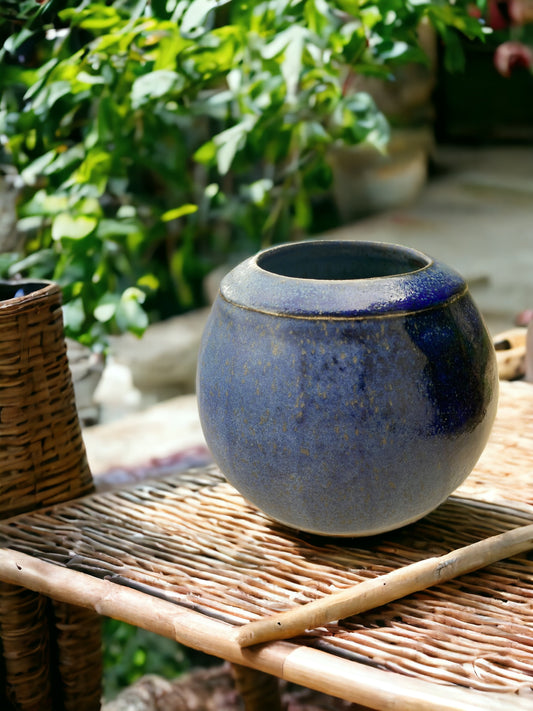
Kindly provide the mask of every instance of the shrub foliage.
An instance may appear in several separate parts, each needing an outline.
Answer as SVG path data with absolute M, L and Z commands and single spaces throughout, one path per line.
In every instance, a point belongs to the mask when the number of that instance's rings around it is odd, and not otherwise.
M 7 0 L 1 11 L 0 133 L 4 158 L 15 170 L 20 195 L 18 214 L 23 243 L 21 253 L 0 256 L 0 271 L 5 275 L 21 274 L 54 279 L 63 287 L 67 333 L 90 345 L 104 341 L 106 333 L 128 330 L 140 334 L 149 322 L 200 304 L 202 277 L 230 253 L 250 252 L 263 245 L 308 234 L 312 230 L 314 199 L 332 183 L 327 154 L 330 144 L 354 145 L 365 142 L 385 150 L 389 127 L 368 94 L 350 90 L 352 72 L 386 78 L 396 63 L 426 60 L 417 43 L 418 23 L 429 20 L 444 39 L 449 67 L 461 67 L 458 32 L 473 38 L 482 36 L 481 24 L 466 13 L 464 3 L 384 0 L 120 0 L 114 2 Z

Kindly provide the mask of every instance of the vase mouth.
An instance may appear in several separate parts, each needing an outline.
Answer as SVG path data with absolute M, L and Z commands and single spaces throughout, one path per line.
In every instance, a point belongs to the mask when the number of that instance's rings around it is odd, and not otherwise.
M 400 245 L 380 242 L 337 240 L 306 240 L 277 246 L 264 250 L 242 262 L 223 278 L 220 289 L 221 298 L 234 305 L 268 314 L 301 318 L 336 319 L 391 316 L 440 306 L 465 293 L 467 289 L 464 279 L 451 268 L 412 248 Z
M 286 244 L 271 248 L 259 253 L 255 258 L 256 266 L 261 270 L 277 276 L 292 279 L 326 282 L 386 279 L 416 273 L 431 266 L 433 261 L 430 257 L 414 249 L 393 244 L 356 241 L 338 241 L 323 240 Z

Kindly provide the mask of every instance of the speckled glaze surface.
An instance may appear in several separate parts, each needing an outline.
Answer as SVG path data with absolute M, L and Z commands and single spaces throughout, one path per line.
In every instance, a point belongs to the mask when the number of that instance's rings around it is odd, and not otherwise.
M 496 363 L 491 340 L 463 279 L 455 271 L 414 250 L 395 245 L 363 242 L 308 241 L 275 247 L 244 261 L 224 278 L 204 332 L 198 365 L 197 388 L 200 418 L 209 449 L 226 477 L 248 500 L 278 522 L 303 531 L 332 536 L 364 536 L 390 530 L 420 518 L 440 504 L 470 474 L 486 443 L 496 411 L 498 386 Z

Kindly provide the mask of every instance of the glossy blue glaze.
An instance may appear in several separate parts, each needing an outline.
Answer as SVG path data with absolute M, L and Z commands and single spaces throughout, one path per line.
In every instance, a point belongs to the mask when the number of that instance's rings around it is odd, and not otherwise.
M 204 333 L 198 367 L 197 391 L 202 427 L 213 457 L 230 482 L 250 501 L 274 519 L 296 529 L 325 535 L 362 536 L 389 530 L 418 519 L 440 504 L 469 474 L 484 448 L 496 412 L 498 381 L 493 346 L 463 279 L 454 271 L 420 253 L 400 246 L 361 242 L 308 241 L 272 248 L 243 262 L 224 278 Z

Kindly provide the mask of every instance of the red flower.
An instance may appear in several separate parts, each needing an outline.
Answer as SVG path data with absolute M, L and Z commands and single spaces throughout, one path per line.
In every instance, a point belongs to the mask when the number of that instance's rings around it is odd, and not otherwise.
M 494 57 L 494 64 L 497 71 L 503 76 L 509 78 L 515 69 L 521 68 L 530 69 L 533 65 L 533 53 L 531 49 L 522 43 L 514 41 L 509 41 L 503 43 L 497 47 Z

